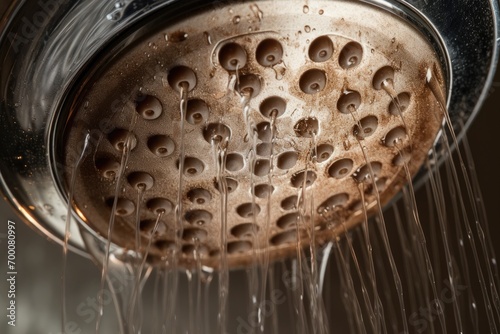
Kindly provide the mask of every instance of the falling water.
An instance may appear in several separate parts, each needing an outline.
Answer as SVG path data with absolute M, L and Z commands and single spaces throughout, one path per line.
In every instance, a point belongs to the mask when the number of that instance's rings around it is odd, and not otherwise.
M 139 333 L 142 321 L 142 311 L 140 306 L 141 298 L 140 284 L 142 273 L 142 262 L 139 256 L 141 249 L 141 242 L 140 235 L 141 231 L 140 224 L 140 213 L 141 215 L 140 205 L 142 202 L 146 188 L 142 183 L 137 186 L 137 193 L 135 225 L 135 250 L 137 258 L 135 260 L 133 267 L 135 277 L 135 281 L 132 292 L 131 298 L 129 302 L 128 319 L 129 329 L 130 331 Z
M 143 250 L 143 254 L 138 265 L 135 269 L 135 282 L 133 288 L 132 294 L 129 303 L 129 311 L 130 331 L 140 333 L 141 331 L 143 318 L 142 311 L 142 293 L 141 284 L 144 278 L 143 274 L 146 264 L 147 258 L 151 248 L 153 238 L 158 230 L 160 224 L 160 220 L 165 212 L 159 212 L 155 221 L 154 226 L 149 236 L 147 245 L 145 249 Z M 139 189 L 139 193 L 143 193 L 141 189 Z M 138 247 L 136 252 L 139 252 Z M 137 312 L 137 317 L 135 313 L 135 312 Z
M 479 215 L 473 189 L 467 170 L 451 120 L 448 114 L 442 97 L 436 87 L 436 80 L 435 76 L 429 68 L 426 78 L 426 82 L 431 91 L 434 95 L 444 116 L 447 128 L 443 128 L 443 135 L 441 140 L 447 154 L 452 177 L 457 190 L 457 195 L 458 203 L 461 208 L 465 226 L 472 249 L 481 288 L 486 307 L 486 311 L 491 330 L 496 333 L 497 329 L 495 317 L 493 313 L 493 308 L 490 303 L 490 295 L 493 300 L 494 308 L 496 312 L 496 318 L 500 320 L 500 301 L 496 284 L 492 271 L 490 263 L 492 263 L 488 248 L 488 242 L 485 240 L 491 236 L 485 236 L 482 224 L 479 219 Z M 484 259 L 487 264 L 486 269 L 489 281 L 490 292 L 489 294 L 486 287 L 487 283 L 484 277 L 483 271 L 476 246 L 474 235 L 468 219 L 464 201 L 459 181 L 459 177 L 455 166 L 452 162 L 452 152 L 450 147 L 450 143 L 447 138 L 447 129 L 450 133 L 452 138 L 452 144 L 455 146 L 464 181 L 469 199 L 477 231 L 477 236 L 483 253 Z
M 438 300 L 438 296 L 433 268 L 427 248 L 427 242 L 422 228 L 418 211 L 417 202 L 415 198 L 415 192 L 412 183 L 411 175 L 409 170 L 408 163 L 405 158 L 403 149 L 398 147 L 398 143 L 395 143 L 395 147 L 397 148 L 399 156 L 402 157 L 402 161 L 407 181 L 408 181 L 408 190 L 404 187 L 403 192 L 404 198 L 408 197 L 408 192 L 410 199 L 410 208 L 406 210 L 412 212 L 414 225 L 416 230 L 414 234 L 420 248 L 415 254 L 423 253 L 424 260 L 419 262 L 425 262 L 425 265 L 421 263 L 419 267 L 426 269 L 430 285 L 432 289 L 434 300 Z M 443 311 L 441 308 L 441 304 L 436 303 L 436 307 L 438 311 L 439 320 L 443 331 L 445 334 L 447 331 Z M 460 317 L 457 316 L 457 327 L 461 333 L 462 331 L 462 327 Z M 428 296 L 427 287 L 424 283 L 424 291 Z M 426 298 L 427 305 L 430 309 L 429 298 Z
M 373 294 L 374 303 L 372 324 L 373 324 L 374 328 L 379 326 L 378 323 L 375 327 L 375 321 L 379 322 L 381 314 L 381 304 L 380 299 L 378 295 L 374 262 L 373 257 L 373 251 L 370 239 L 368 224 L 368 217 L 364 195 L 365 197 L 365 189 L 364 182 L 360 182 L 358 186 L 363 214 L 362 227 L 366 253 L 368 256 L 368 276 L 370 277 Z M 348 110 L 352 117 L 354 122 L 357 126 L 357 131 L 364 131 L 364 130 L 360 121 L 356 115 L 356 107 L 353 105 L 349 105 Z M 358 140 L 359 147 L 363 150 L 362 143 Z
M 221 233 L 220 246 L 220 255 L 221 257 L 219 277 L 219 291 L 220 295 L 219 306 L 219 313 L 218 317 L 219 321 L 219 328 L 221 333 L 226 333 L 227 309 L 227 304 L 229 288 L 229 269 L 227 259 L 227 196 L 228 192 L 227 188 L 227 184 L 223 174 L 225 169 L 226 161 L 226 151 L 228 138 L 219 137 L 218 139 L 212 139 L 212 144 L 214 147 L 217 170 L 217 180 L 221 197 L 220 204 Z
M 251 142 L 252 147 L 249 153 L 248 162 L 250 169 L 249 173 L 250 181 L 250 186 L 252 198 L 251 200 L 252 210 L 251 216 L 252 220 L 252 236 L 254 246 L 252 250 L 252 263 L 251 267 L 248 271 L 247 277 L 248 277 L 250 303 L 249 308 L 250 311 L 256 311 L 258 315 L 259 331 L 262 326 L 262 318 L 260 315 L 260 306 L 262 299 L 259 300 L 259 277 L 258 273 L 259 269 L 264 270 L 264 258 L 263 253 L 259 250 L 264 246 L 260 244 L 258 235 L 256 215 L 255 210 L 256 206 L 255 183 L 255 171 L 257 160 L 257 139 L 258 137 L 255 123 L 251 115 L 250 104 L 252 92 L 249 90 L 240 90 L 243 117 L 246 128 L 246 138 Z M 236 76 L 239 84 L 238 68 L 236 69 Z M 266 280 L 261 280 L 262 284 Z
M 100 290 L 98 295 L 99 309 L 96 322 L 96 334 L 98 334 L 100 330 L 100 326 L 104 310 L 103 297 L 103 293 L 108 273 L 108 266 L 111 247 L 112 232 L 113 230 L 116 214 L 119 195 L 121 188 L 122 180 L 129 157 L 132 145 L 132 139 L 131 132 L 135 125 L 137 118 L 137 114 L 132 114 L 132 118 L 128 132 L 123 145 L 119 170 L 116 176 L 115 194 L 109 221 L 107 235 L 107 242 L 106 242 L 104 258 L 102 260 L 102 268 Z
M 276 137 L 276 122 L 278 115 L 278 111 L 274 110 L 271 112 L 270 131 L 271 135 L 270 136 L 271 144 L 270 142 L 269 162 L 270 166 L 267 181 L 267 200 L 266 211 L 267 209 L 266 219 L 264 227 L 265 237 L 265 245 L 257 245 L 261 248 L 266 249 L 269 245 L 269 232 L 271 228 L 272 217 L 271 213 L 272 203 L 272 194 L 274 191 L 273 181 L 274 163 L 274 149 Z M 261 294 L 259 302 L 259 329 L 263 334 L 265 329 L 264 318 L 262 314 L 262 309 L 266 294 L 267 281 L 269 274 L 269 254 L 266 252 L 262 255 L 261 280 Z M 256 149 L 256 142 L 254 138 L 254 149 Z M 253 194 L 253 198 L 255 198 L 255 194 Z
M 76 177 L 78 169 L 87 152 L 88 154 L 90 134 L 88 132 L 85 137 L 83 146 L 79 157 L 75 164 L 71 178 L 70 191 L 68 195 L 68 205 L 65 224 L 65 229 L 63 251 L 63 257 L 62 261 L 63 265 L 62 270 L 62 309 L 62 315 L 61 319 L 62 330 L 64 333 L 66 326 L 66 275 L 67 261 L 68 245 L 70 237 L 70 229 L 72 213 L 73 198 L 76 181 Z

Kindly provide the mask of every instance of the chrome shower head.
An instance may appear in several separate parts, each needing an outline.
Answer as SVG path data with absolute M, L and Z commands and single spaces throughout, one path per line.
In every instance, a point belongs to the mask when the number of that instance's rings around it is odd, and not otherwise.
M 60 155 L 65 166 L 65 190 L 70 188 L 70 176 L 76 172 L 75 206 L 81 220 L 106 238 L 110 214 L 117 214 L 112 240 L 126 249 L 135 249 L 136 224 L 140 225 L 142 245 L 146 246 L 158 213 L 163 213 L 149 255 L 160 262 L 176 245 L 182 249 L 181 265 L 195 264 L 193 250 L 198 241 L 203 265 L 218 266 L 223 219 L 227 219 L 227 249 L 230 266 L 249 265 L 254 252 L 267 251 L 273 259 L 294 253 L 298 232 L 305 246 L 312 232 L 319 245 L 343 232 L 343 220 L 350 228 L 363 218 L 362 199 L 373 209 L 378 198 L 384 204 L 396 194 L 405 181 L 403 162 L 407 161 L 412 175 L 420 168 L 440 128 L 442 114 L 431 91 L 426 88 L 425 76 L 429 68 L 439 76 L 443 95 L 445 84 L 440 59 L 444 59 L 419 32 L 391 13 L 363 4 L 326 1 L 287 7 L 285 2 L 273 1 L 251 4 L 239 4 L 197 12 L 169 25 L 145 29 L 156 31 L 146 36 L 134 35 L 135 43 L 106 51 L 112 59 L 99 55 L 100 62 L 92 62 L 69 107 L 70 115 L 60 114 L 56 133 L 61 133 L 55 146 L 64 148 Z M 92 129 L 92 151 L 75 172 L 75 150 L 86 135 L 86 129 Z M 120 183 L 120 161 L 128 137 L 130 144 L 124 183 Z M 227 185 L 227 218 L 220 211 L 222 177 Z M 182 204 L 179 223 L 175 211 L 179 191 Z M 302 199 L 303 191 L 314 194 L 314 202 Z M 181 83 L 186 85 L 186 97 L 179 95 Z M 113 213 L 117 183 L 121 188 Z M 137 201 L 140 185 L 145 197 Z M 182 102 L 187 96 L 186 110 L 181 112 Z M 183 172 L 179 174 L 180 159 L 184 159 Z

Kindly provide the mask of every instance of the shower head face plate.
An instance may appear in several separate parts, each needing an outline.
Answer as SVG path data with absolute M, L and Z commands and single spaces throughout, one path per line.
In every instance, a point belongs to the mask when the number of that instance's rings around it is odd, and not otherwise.
M 140 237 L 144 252 L 159 212 L 163 212 L 149 252 L 150 262 L 160 264 L 176 248 L 181 267 L 193 267 L 198 253 L 204 266 L 218 267 L 221 235 L 221 194 L 219 190 L 216 150 L 212 144 L 213 139 L 225 139 L 226 161 L 222 176 L 227 182 L 227 246 L 229 266 L 234 267 L 250 265 L 256 252 L 267 251 L 271 259 L 283 258 L 295 252 L 298 238 L 302 245 L 308 245 L 312 232 L 317 245 L 333 239 L 360 222 L 364 218 L 362 200 L 370 213 L 386 203 L 407 183 L 405 165 L 413 176 L 424 162 L 442 124 L 442 112 L 424 80 L 429 68 L 438 78 L 442 91 L 446 92 L 439 57 L 424 37 L 409 24 L 382 9 L 358 2 L 318 1 L 305 6 L 300 2 L 280 1 L 260 1 L 255 3 L 231 4 L 192 14 L 177 22 L 138 39 L 102 64 L 86 82 L 73 104 L 70 115 L 64 122 L 64 141 L 59 152 L 66 169 L 61 183 L 69 187 L 71 175 L 75 172 L 74 207 L 81 221 L 98 234 L 106 238 L 117 182 L 121 183 L 117 200 L 116 220 L 111 238 L 114 243 L 126 249 L 134 249 L 137 217 L 140 222 Z M 182 234 L 175 226 L 180 173 L 182 177 Z M 77 169 L 73 169 L 86 133 L 90 133 L 90 151 Z M 179 83 L 188 88 L 186 113 L 181 121 Z M 117 180 L 125 142 L 131 149 L 121 182 Z M 182 145 L 185 153 L 183 173 L 179 172 Z M 144 187 L 143 198 L 138 202 L 138 187 Z

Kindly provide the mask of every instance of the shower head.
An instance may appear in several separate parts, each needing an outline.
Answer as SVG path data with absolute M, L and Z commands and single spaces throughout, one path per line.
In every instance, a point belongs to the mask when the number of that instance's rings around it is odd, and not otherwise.
M 139 222 L 143 245 L 151 233 L 156 219 L 160 215 L 161 228 L 156 228 L 149 260 L 158 263 L 170 250 L 180 248 L 182 266 L 194 264 L 193 249 L 197 247 L 206 266 L 218 267 L 221 229 L 227 218 L 228 260 L 232 267 L 249 264 L 252 251 L 268 250 L 272 259 L 286 256 L 296 248 L 297 237 L 306 245 L 313 234 L 318 244 L 336 237 L 361 220 L 365 204 L 369 211 L 388 202 L 407 181 L 406 172 L 414 176 L 422 165 L 441 128 L 443 114 L 436 93 L 428 88 L 426 79 L 430 73 L 438 84 L 439 96 L 446 96 L 451 118 L 467 123 L 479 107 L 496 63 L 496 2 L 483 1 L 472 6 L 464 1 L 451 10 L 440 0 L 431 4 L 382 1 L 289 1 L 221 2 L 214 1 L 118 2 L 114 9 L 81 2 L 77 6 L 55 6 L 38 29 L 33 9 L 33 27 L 25 27 L 18 13 L 29 10 L 26 4 L 13 7 L 8 21 L 4 20 L 2 55 L 8 76 L 2 82 L 2 150 L 1 173 L 4 192 L 29 222 L 55 239 L 61 238 L 70 188 L 74 188 L 73 209 L 81 225 L 96 238 L 106 239 L 109 222 L 116 219 L 111 239 L 116 246 L 132 250 L 136 245 L 136 227 Z M 453 29 L 442 22 L 444 12 L 457 22 Z M 31 40 L 12 33 L 17 30 L 32 32 Z M 228 216 L 221 214 L 226 189 Z M 72 239 L 76 249 L 81 248 L 81 241 Z M 473 39 L 476 50 L 466 46 Z M 472 16 L 482 20 L 466 20 Z
M 176 234 L 180 233 L 183 265 L 194 261 L 193 250 L 197 241 L 204 265 L 217 266 L 220 251 L 222 182 L 227 186 L 227 223 L 229 264 L 233 266 L 249 264 L 255 251 L 268 250 L 272 259 L 294 253 L 298 235 L 306 245 L 311 228 L 319 245 L 361 220 L 364 199 L 368 208 L 375 207 L 377 193 L 384 204 L 398 192 L 405 179 L 403 161 L 408 161 L 411 174 L 419 169 L 439 130 L 442 117 L 430 90 L 426 88 L 425 75 L 430 68 L 443 78 L 439 57 L 423 37 L 397 17 L 383 10 L 356 3 L 319 2 L 314 4 L 286 8 L 283 1 L 249 4 L 244 3 L 192 14 L 147 36 L 134 36 L 136 42 L 126 47 L 119 45 L 107 52 L 113 59 L 101 58 L 101 63 L 93 62 L 75 96 L 69 95 L 71 115 L 60 114 L 57 129 L 61 159 L 65 163 L 66 189 L 74 172 L 77 176 L 74 199 L 79 217 L 100 234 L 106 236 L 110 215 L 117 214 L 112 241 L 128 249 L 134 249 L 136 225 L 140 226 L 142 243 L 146 246 L 159 212 L 163 212 L 149 257 L 160 260 L 176 246 Z M 79 146 L 86 134 L 86 129 L 100 129 L 91 134 L 92 148 L 77 170 L 73 171 Z M 119 181 L 121 158 L 127 138 L 130 145 L 124 177 L 113 214 L 115 189 Z M 183 232 L 179 231 L 175 209 L 179 190 L 182 203 L 181 221 Z M 314 192 L 314 203 L 303 197 L 303 191 Z M 181 112 L 180 100 L 186 98 L 186 110 Z M 142 201 L 137 200 L 140 185 L 144 192 Z M 186 85 L 185 97 L 180 95 L 182 82 Z M 377 31 L 378 26 L 387 26 L 387 30 Z M 178 181 L 181 167 L 183 182 Z

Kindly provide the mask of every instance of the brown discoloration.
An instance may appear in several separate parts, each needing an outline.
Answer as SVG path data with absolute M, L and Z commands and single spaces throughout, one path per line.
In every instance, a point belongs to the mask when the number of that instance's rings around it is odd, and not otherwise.
M 246 129 L 240 96 L 227 87 L 236 72 L 229 73 L 218 64 L 217 52 L 225 42 L 242 44 L 248 55 L 247 64 L 237 75 L 257 74 L 262 82 L 261 92 L 250 101 L 251 117 L 255 124 L 270 121 L 259 112 L 260 103 L 270 96 L 281 96 L 287 101 L 287 109 L 276 121 L 276 139 L 273 146 L 274 168 L 272 179 L 273 187 L 270 225 L 266 231 L 267 197 L 254 199 L 262 210 L 255 220 L 259 227 L 256 240 L 246 238 L 255 245 L 270 245 L 265 251 L 275 260 L 295 253 L 296 242 L 281 243 L 293 234 L 294 227 L 283 229 L 276 225 L 279 218 L 292 212 L 279 206 L 282 200 L 298 193 L 292 178 L 307 168 L 318 176 L 305 195 L 314 194 L 314 217 L 304 217 L 299 223 L 302 244 L 307 246 L 312 223 L 316 227 L 315 240 L 320 244 L 331 240 L 359 223 L 363 216 L 362 209 L 355 207 L 360 198 L 358 184 L 352 176 L 366 163 L 361 146 L 371 161 L 379 161 L 383 167 L 378 178 L 388 179 L 380 195 L 381 205 L 388 202 L 407 181 L 402 167 L 392 164 L 399 148 L 384 145 L 383 140 L 389 131 L 404 124 L 401 117 L 388 112 L 391 99 L 385 91 L 373 89 L 372 83 L 374 72 L 385 66 L 394 66 L 394 87 L 397 93 L 411 92 L 410 104 L 403 114 L 408 136 L 399 149 L 411 152 L 408 168 L 413 175 L 423 163 L 440 127 L 441 121 L 439 110 L 425 83 L 425 72 L 432 67 L 439 78 L 443 78 L 437 57 L 420 35 L 397 18 L 357 2 L 318 1 L 311 5 L 311 14 L 323 8 L 325 14 L 313 17 L 303 14 L 301 5 L 275 1 L 258 4 L 265 15 L 261 21 L 241 22 L 235 26 L 222 12 L 191 17 L 135 44 L 114 60 L 89 87 L 81 101 L 88 101 L 88 106 L 77 109 L 68 125 L 84 122 L 91 129 L 100 129 L 99 124 L 108 124 L 106 131 L 116 128 L 128 129 L 136 107 L 135 99 L 139 93 L 157 97 L 163 107 L 163 113 L 154 121 L 139 117 L 133 129 L 138 145 L 132 150 L 124 178 L 132 172 L 143 171 L 153 176 L 155 183 L 139 204 L 141 220 L 152 221 L 157 215 L 146 207 L 147 200 L 158 197 L 165 198 L 175 204 L 177 199 L 179 144 L 179 94 L 166 83 L 167 70 L 179 65 L 189 66 L 196 74 L 197 85 L 189 94 L 189 99 L 202 99 L 209 106 L 208 121 L 202 124 L 185 124 L 186 155 L 200 160 L 204 167 L 203 171 L 186 177 L 182 195 L 184 210 L 182 217 L 190 210 L 205 210 L 213 214 L 210 223 L 196 227 L 206 231 L 206 238 L 199 244 L 203 265 L 217 267 L 220 235 L 220 195 L 215 185 L 216 171 L 212 147 L 202 133 L 206 124 L 223 123 L 232 131 L 227 153 L 237 152 L 248 157 L 253 143 L 245 141 Z M 110 210 L 105 201 L 113 197 L 116 181 L 101 176 L 92 157 L 107 157 L 119 161 L 120 155 L 104 134 L 95 154 L 88 155 L 78 170 L 75 202 L 82 219 L 99 234 L 106 236 Z M 238 181 L 238 188 L 228 195 L 228 242 L 241 240 L 230 232 L 233 227 L 254 221 L 238 215 L 236 208 L 243 203 L 251 202 L 250 166 L 247 160 L 243 167 L 225 175 Z M 175 239 L 175 217 L 173 211 L 161 218 L 166 226 L 154 239 L 166 242 L 155 242 L 149 258 L 153 264 L 162 265 L 171 250 L 170 243 Z M 293 127 L 304 119 L 317 119 L 316 143 L 332 145 L 333 151 L 325 161 L 310 163 L 311 135 L 297 135 Z M 283 61 L 274 68 L 263 67 L 255 59 L 256 46 L 265 38 L 273 38 L 283 45 Z M 135 214 L 117 217 L 112 239 L 114 243 L 129 249 L 134 249 Z M 320 69 L 326 73 L 327 81 L 324 89 L 315 94 L 306 94 L 299 87 L 299 78 L 308 69 Z M 308 58 L 309 44 L 319 36 L 329 36 L 334 45 L 333 55 L 328 61 L 317 63 Z M 363 55 L 358 65 L 348 69 L 342 68 L 337 59 L 344 46 L 354 41 L 363 47 Z M 156 135 L 167 135 L 175 141 L 175 152 L 165 157 L 160 157 L 152 153 L 147 145 L 148 139 Z M 361 103 L 353 115 L 337 110 L 337 101 L 346 89 L 358 91 L 361 96 Z M 349 176 L 337 180 L 329 176 L 328 169 L 334 162 L 345 158 L 353 159 L 354 166 Z M 371 136 L 360 139 L 352 132 L 358 121 L 368 116 L 376 116 L 378 126 Z M 252 255 L 244 246 L 228 256 L 230 267 L 251 265 Z M 180 265 L 188 267 L 195 264 L 193 254 L 194 240 L 181 240 Z M 318 206 L 333 195 L 346 192 L 349 196 L 348 202 L 341 206 L 318 212 Z M 289 169 L 279 169 L 276 163 L 279 153 L 292 150 L 299 153 L 297 163 Z M 68 131 L 66 145 L 66 165 L 71 166 L 72 149 L 81 139 L 81 131 Z M 210 203 L 194 203 L 187 198 L 187 193 L 194 188 L 205 188 L 211 195 Z M 365 181 L 366 199 L 370 213 L 377 209 L 376 196 L 370 181 Z M 124 181 L 119 196 L 136 202 L 137 192 Z M 232 10 L 243 18 L 253 14 L 246 4 L 232 4 Z M 254 177 L 255 185 L 267 182 L 267 175 Z M 144 230 L 140 236 L 146 246 L 149 231 Z M 308 24 L 313 29 L 308 33 L 302 31 Z M 207 43 L 207 31 L 211 35 L 212 44 Z M 190 222 L 183 221 L 185 228 L 193 227 Z

